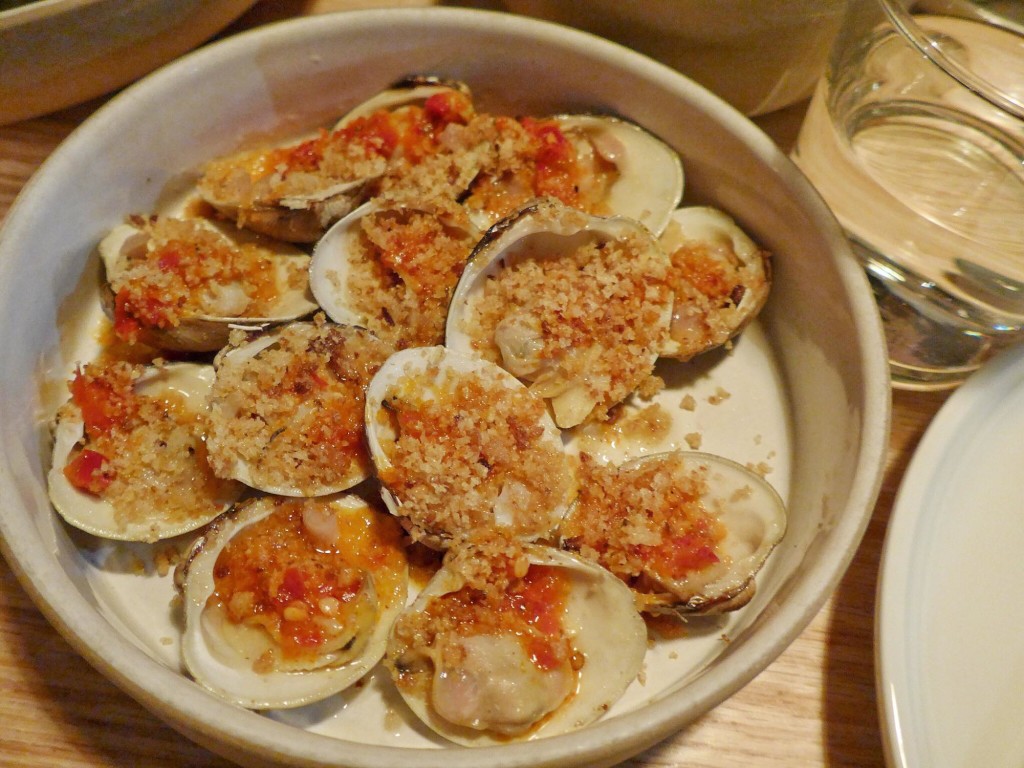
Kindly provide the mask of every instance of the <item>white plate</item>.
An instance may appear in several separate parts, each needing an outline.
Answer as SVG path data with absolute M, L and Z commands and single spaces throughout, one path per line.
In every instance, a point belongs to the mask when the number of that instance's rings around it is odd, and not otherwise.
M 1020 597 L 1024 575 L 1024 346 L 1003 355 L 981 370 L 944 404 L 913 457 L 896 501 L 883 552 L 876 642 L 880 701 L 890 766 L 904 768 L 1021 766 L 1024 761 L 1024 604 Z

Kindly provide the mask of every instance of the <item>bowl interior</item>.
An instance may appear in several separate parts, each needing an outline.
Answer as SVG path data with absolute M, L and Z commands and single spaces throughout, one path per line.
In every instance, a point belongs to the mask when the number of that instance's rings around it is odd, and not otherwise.
M 849 562 L 869 516 L 880 479 L 888 422 L 888 382 L 881 333 L 868 289 L 833 219 L 799 173 L 768 139 L 732 109 L 675 72 L 610 43 L 529 19 L 466 10 L 433 9 L 353 12 L 284 23 L 229 39 L 163 69 L 114 99 L 65 142 L 21 194 L 0 238 L 0 322 L 6 331 L 0 357 L 6 387 L 0 411 L 5 436 L 0 476 L 6 501 L 0 515 L 7 557 L 50 620 L 88 660 L 173 726 L 216 750 L 251 761 L 302 760 L 303 764 L 408 766 L 610 764 L 655 743 L 734 692 L 777 656 L 812 618 Z M 165 644 L 162 633 L 176 631 L 166 578 L 140 577 L 135 564 L 153 556 L 145 547 L 115 547 L 75 533 L 57 521 L 46 499 L 47 425 L 73 366 L 96 344 L 98 262 L 93 251 L 98 240 L 129 212 L 150 212 L 188 186 L 203 161 L 244 144 L 328 123 L 355 103 L 410 73 L 435 73 L 469 82 L 480 109 L 535 114 L 591 110 L 616 112 L 648 128 L 682 153 L 687 179 L 686 203 L 711 203 L 727 210 L 774 255 L 775 287 L 767 309 L 730 353 L 664 369 L 672 393 L 693 392 L 703 404 L 724 393 L 720 407 L 702 406 L 694 417 L 704 436 L 703 449 L 764 466 L 789 505 L 789 530 L 759 581 L 756 601 L 735 616 L 691 628 L 690 637 L 648 660 L 646 685 L 635 684 L 610 715 L 581 733 L 483 750 L 448 749 L 413 726 L 395 728 L 384 712 L 402 707 L 377 677 L 351 698 L 268 718 L 217 702 L 180 674 L 174 641 Z

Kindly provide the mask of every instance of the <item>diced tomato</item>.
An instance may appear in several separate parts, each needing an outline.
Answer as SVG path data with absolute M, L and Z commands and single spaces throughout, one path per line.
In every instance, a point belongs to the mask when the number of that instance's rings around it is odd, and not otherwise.
M 462 94 L 455 91 L 445 91 L 429 97 L 424 104 L 424 110 L 428 119 L 436 126 L 441 127 L 453 123 L 466 124 L 472 116 L 472 105 L 468 98 Z
M 128 308 L 126 299 L 122 294 L 118 294 L 115 298 L 114 325 L 114 333 L 120 340 L 131 343 L 135 343 L 142 329 L 142 325 L 137 318 L 132 315 Z
M 284 621 L 281 627 L 282 639 L 297 647 L 306 649 L 319 647 L 324 641 L 324 633 L 315 623 L 309 621 L 295 622 Z
M 561 626 L 561 620 L 567 597 L 568 587 L 564 576 L 554 569 L 535 565 L 530 568 L 519 587 L 510 596 L 511 602 L 527 622 L 546 635 L 553 635 L 559 633 Z
M 318 169 L 323 157 L 323 147 L 326 134 L 322 134 L 316 138 L 303 142 L 291 149 L 285 162 L 290 170 L 311 171 Z
M 166 272 L 175 272 L 179 270 L 182 262 L 182 253 L 173 247 L 167 247 L 160 252 L 157 258 L 157 264 L 160 270 Z
M 118 390 L 108 381 L 102 378 L 88 376 L 79 368 L 69 383 L 72 399 L 81 411 L 86 433 L 92 436 L 109 433 L 114 427 L 127 425 L 136 412 L 136 404 L 130 394 Z
M 543 670 L 551 670 L 560 666 L 563 661 L 563 655 L 558 652 L 558 648 L 550 642 L 537 638 L 531 638 L 527 644 L 527 651 L 531 660 L 534 665 Z
M 337 134 L 342 140 L 357 145 L 361 145 L 368 154 L 388 158 L 392 157 L 400 143 L 400 136 L 389 113 L 382 111 L 378 111 L 364 117 L 357 118 L 340 129 Z
M 115 473 L 109 466 L 108 460 L 103 454 L 86 448 L 64 467 L 63 472 L 65 476 L 72 485 L 81 490 L 94 494 L 100 494 L 108 487 L 115 477 Z
M 691 572 L 698 571 L 719 562 L 719 558 L 714 549 L 714 544 L 709 535 L 701 531 L 671 537 L 658 554 L 658 558 L 663 568 L 667 569 L 669 574 L 675 578 L 681 577 Z
M 522 124 L 538 143 L 535 160 L 536 172 L 534 183 L 534 191 L 539 195 L 554 196 L 568 204 L 574 204 L 577 196 L 578 171 L 574 149 L 571 143 L 555 122 L 524 118 Z
M 282 582 L 274 599 L 275 602 L 282 605 L 286 605 L 292 601 L 304 599 L 306 591 L 305 582 L 302 574 L 298 569 L 293 567 L 286 570 L 283 575 Z

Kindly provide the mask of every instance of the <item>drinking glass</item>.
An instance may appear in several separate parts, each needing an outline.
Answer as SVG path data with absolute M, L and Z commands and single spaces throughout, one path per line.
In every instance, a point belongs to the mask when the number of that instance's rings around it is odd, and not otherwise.
M 825 199 L 845 229 L 871 280 L 885 326 L 894 386 L 916 389 L 955 387 L 997 350 L 1024 341 L 1024 4 L 1018 0 L 856 0 L 851 2 L 822 80 L 818 84 L 792 156 Z

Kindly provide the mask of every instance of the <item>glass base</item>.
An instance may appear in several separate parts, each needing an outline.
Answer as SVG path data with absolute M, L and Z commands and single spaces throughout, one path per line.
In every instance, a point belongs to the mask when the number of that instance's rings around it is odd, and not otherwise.
M 851 239 L 853 250 L 864 265 L 880 312 L 885 332 L 894 388 L 918 390 L 936 390 L 955 388 L 998 351 L 1024 341 L 1024 328 L 1007 327 L 991 322 L 991 318 L 976 318 L 964 305 L 929 282 L 897 268 L 861 243 Z

